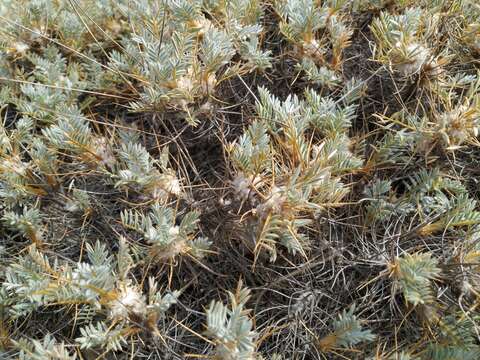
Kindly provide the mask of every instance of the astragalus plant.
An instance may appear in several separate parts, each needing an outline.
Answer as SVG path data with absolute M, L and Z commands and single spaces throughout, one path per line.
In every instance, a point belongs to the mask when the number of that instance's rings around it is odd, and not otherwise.
M 347 9 L 349 5 L 347 1 L 337 0 L 323 2 L 310 0 L 276 0 L 273 5 L 280 19 L 279 26 L 280 31 L 287 41 L 291 44 L 293 53 L 298 60 L 297 69 L 303 71 L 307 80 L 329 87 L 341 85 L 340 72 L 343 60 L 343 51 L 349 44 L 353 31 L 348 25 Z
M 339 206 L 350 189 L 341 181 L 343 176 L 361 167 L 362 163 L 350 150 L 353 144 L 347 132 L 355 112 L 355 105 L 345 103 L 321 96 L 313 90 L 305 90 L 304 101 L 296 96 L 289 96 L 285 101 L 281 101 L 264 88 L 259 88 L 259 100 L 256 105 L 257 117 L 238 140 L 230 145 L 230 159 L 236 171 L 231 183 L 234 195 L 248 211 L 243 220 L 253 222 L 253 240 L 255 244 L 253 251 L 257 257 L 261 251 L 267 251 L 270 255 L 270 260 L 275 261 L 277 254 L 277 245 L 282 244 L 291 253 L 306 256 L 308 249 L 308 224 L 325 210 Z
M 45 87 L 32 86 L 29 74 L 16 74 L 21 81 L 22 92 L 29 97 L 38 99 L 33 107 L 49 107 L 50 103 L 64 104 L 66 99 L 59 89 L 78 91 L 85 89 L 113 93 L 123 100 L 133 99 L 129 103 L 132 111 L 174 110 L 182 112 L 184 118 L 192 124 L 197 124 L 196 115 L 204 110 L 218 83 L 229 77 L 257 70 L 262 71 L 270 66 L 269 51 L 262 51 L 260 45 L 262 27 L 259 23 L 263 14 L 262 4 L 254 0 L 208 1 L 172 0 L 163 1 L 151 0 L 120 1 L 116 2 L 83 0 L 79 2 L 57 1 L 31 1 L 26 8 L 18 7 L 11 1 L 1 6 L 0 14 L 7 25 L 2 31 L 3 55 L 11 59 L 10 64 L 22 66 L 21 59 L 28 58 L 38 67 L 33 76 L 46 85 Z M 38 46 L 50 48 L 51 57 L 56 57 L 55 63 L 37 57 L 33 50 Z M 62 51 L 75 61 L 67 63 L 57 51 Z M 11 74 L 18 70 L 14 68 L 1 69 Z M 240 61 L 232 61 L 237 53 Z M 50 19 L 45 23 L 40 20 L 46 17 Z
M 255 352 L 256 346 L 255 342 L 257 335 L 253 330 L 253 321 L 248 317 L 249 310 L 244 308 L 250 297 L 250 290 L 247 288 L 243 288 L 240 281 L 235 293 L 228 292 L 229 297 L 230 307 L 225 306 L 222 302 L 212 302 L 206 312 L 207 322 L 207 330 L 211 337 L 213 337 L 215 342 L 215 359 L 233 360 L 248 359 L 255 359 L 257 355 Z
M 439 13 L 431 13 L 419 7 L 406 8 L 403 14 L 393 15 L 388 12 L 382 12 L 379 17 L 372 22 L 372 32 L 376 40 L 375 54 L 378 59 L 393 70 L 406 77 L 412 76 L 421 72 L 439 72 L 441 64 L 438 59 L 438 55 L 434 53 L 428 44 L 435 40 L 435 31 L 440 25 L 441 18 Z
M 5 268 L 5 280 L 2 286 L 2 305 L 12 304 L 8 316 L 12 318 L 21 317 L 45 307 L 54 306 L 67 311 L 69 307 L 74 306 L 79 309 L 84 321 L 91 320 L 79 329 L 81 334 L 76 340 L 82 349 L 95 347 L 118 350 L 127 344 L 126 338 L 137 333 L 142 328 L 146 328 L 153 336 L 158 336 L 157 323 L 171 305 L 175 303 L 178 292 L 160 294 L 154 279 L 150 277 L 148 297 L 144 295 L 138 285 L 133 284 L 128 274 L 133 265 L 126 242 L 120 240 L 120 249 L 116 260 L 107 252 L 106 247 L 98 242 L 93 246 L 87 246 L 88 262 L 73 264 L 64 263 L 56 259 L 54 264 L 33 245 L 28 248 L 28 254 L 20 257 L 17 262 Z M 95 316 L 97 312 L 101 317 Z
M 129 24 L 134 30 L 120 40 L 120 48 L 112 50 L 109 56 L 109 67 L 117 71 L 112 80 L 118 84 L 124 83 L 125 73 L 140 83 L 140 99 L 130 103 L 134 111 L 170 109 L 184 111 L 187 119 L 191 124 L 197 124 L 196 113 L 202 109 L 194 104 L 205 104 L 214 93 L 216 87 L 223 79 L 246 72 L 268 68 L 270 64 L 268 52 L 261 52 L 259 38 L 263 28 L 259 25 L 263 11 L 261 5 L 254 0 L 213 1 L 204 2 L 199 0 L 166 1 L 162 2 L 142 0 L 123 4 L 120 8 L 123 15 L 129 19 Z M 239 62 L 232 61 L 236 53 L 241 57 Z M 211 21 L 211 16 L 215 16 L 215 20 Z
M 480 7 L 475 0 L 0 0 L 0 360 L 184 359 L 291 360 L 331 359 L 448 360 L 480 359 L 480 197 L 478 176 L 480 167 Z

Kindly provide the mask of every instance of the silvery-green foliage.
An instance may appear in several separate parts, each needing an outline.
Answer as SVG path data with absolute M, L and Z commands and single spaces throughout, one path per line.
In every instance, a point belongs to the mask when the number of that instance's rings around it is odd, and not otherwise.
M 367 222 L 369 223 L 375 220 L 388 220 L 393 216 L 405 216 L 412 212 L 415 208 L 413 204 L 406 200 L 400 201 L 395 201 L 390 197 L 391 187 L 391 181 L 385 180 L 377 180 L 364 190 L 365 198 L 363 199 L 367 204 Z
M 19 350 L 19 360 L 73 360 L 77 359 L 77 354 L 68 349 L 68 347 L 65 343 L 56 341 L 56 340 L 52 335 L 48 334 L 41 340 L 31 339 L 21 339 L 18 341 L 13 340 L 14 347 Z
M 34 189 L 30 186 L 31 180 L 29 170 L 30 162 L 26 161 L 20 154 L 21 150 L 22 140 L 25 135 L 15 130 L 8 132 L 0 124 L 0 153 L 2 157 L 0 161 L 0 198 L 2 198 L 4 206 L 8 207 L 12 207 L 16 205 L 25 205 L 27 201 L 35 195 Z
M 338 74 L 328 68 L 324 66 L 318 67 L 313 60 L 307 58 L 303 58 L 300 63 L 296 64 L 296 69 L 303 72 L 306 79 L 311 82 L 318 85 L 322 85 L 330 88 L 334 88 L 340 85 L 342 81 Z
M 438 260 L 427 253 L 422 254 L 416 254 L 412 255 L 408 254 L 397 259 L 391 269 L 406 300 L 414 305 L 429 303 L 433 301 L 434 297 L 431 281 L 439 276 L 440 270 L 438 267 Z
M 259 100 L 256 105 L 257 117 L 238 140 L 230 145 L 230 158 L 237 172 L 231 183 L 236 197 L 254 206 L 257 224 L 255 254 L 261 249 L 268 251 L 272 261 L 276 259 L 276 243 L 282 244 L 293 254 L 299 253 L 305 256 L 308 245 L 308 238 L 301 230 L 310 223 L 310 219 L 305 217 L 305 213 L 316 216 L 330 204 L 338 203 L 349 191 L 341 182 L 342 174 L 362 166 L 362 160 L 354 156 L 350 150 L 351 141 L 346 134 L 355 116 L 356 104 L 345 104 L 342 100 L 336 101 L 328 97 L 323 97 L 311 89 L 305 90 L 305 101 L 296 96 L 288 96 L 283 102 L 262 86 L 259 90 Z M 319 140 L 312 142 L 309 131 L 315 131 L 320 135 Z
M 111 176 L 116 180 L 115 187 L 130 187 L 142 193 L 149 193 L 152 197 L 163 199 L 171 195 L 179 195 L 182 191 L 180 183 L 175 174 L 168 166 L 168 152 L 163 152 L 160 161 L 154 160 L 145 148 L 145 147 L 138 143 L 129 141 L 122 144 L 118 152 L 118 163 L 115 168 L 116 172 Z
M 184 111 L 186 120 L 192 125 L 196 125 L 198 120 L 193 116 L 195 103 L 202 100 L 212 94 L 223 70 L 236 73 L 236 65 L 228 65 L 236 53 L 240 54 L 245 64 L 239 64 L 240 68 L 244 67 L 248 70 L 258 69 L 263 70 L 270 66 L 269 51 L 265 52 L 260 49 L 259 36 L 263 28 L 258 24 L 263 12 L 258 2 L 252 0 L 212 1 L 207 2 L 197 1 L 167 1 L 160 3 L 139 0 L 119 6 L 137 28 L 137 33 L 122 39 L 122 51 L 114 50 L 110 56 L 110 66 L 115 69 L 142 78 L 143 89 L 138 100 L 131 103 L 132 109 L 138 111 L 149 109 L 161 109 L 170 108 Z M 217 16 L 220 21 L 214 22 L 205 16 L 204 10 L 211 12 Z M 123 81 L 124 76 L 119 73 L 112 77 L 115 82 Z
M 24 236 L 28 238 L 34 239 L 40 235 L 42 225 L 41 222 L 41 214 L 39 210 L 35 208 L 30 208 L 24 207 L 21 213 L 10 211 L 5 212 L 2 219 L 5 224 L 12 229 L 17 231 Z
M 85 213 L 91 206 L 90 202 L 90 198 L 87 192 L 74 188 L 72 191 L 71 197 L 67 202 L 65 205 L 65 209 L 70 212 L 74 213 L 82 211 Z
M 56 124 L 44 129 L 42 132 L 45 137 L 56 149 L 69 150 L 75 153 L 81 154 L 89 151 L 93 138 L 88 121 L 77 108 L 66 108 L 63 112 L 65 115 L 59 117 Z
M 213 1 L 205 1 L 205 6 L 225 22 L 223 25 L 226 31 L 231 37 L 236 49 L 251 70 L 257 69 L 261 70 L 265 70 L 271 66 L 271 50 L 261 51 L 259 38 L 262 31 L 262 27 L 259 23 L 261 22 L 263 14 L 263 4 L 257 0 L 237 0 L 219 1 L 215 0 Z
M 81 336 L 75 339 L 78 344 L 79 344 L 81 349 L 100 348 L 107 350 L 112 350 L 116 351 L 120 350 L 127 345 L 127 341 L 123 335 L 121 326 L 117 326 L 109 329 L 104 322 L 98 322 L 95 324 L 91 323 L 85 326 L 80 329 Z
M 150 314 L 155 313 L 157 319 L 161 319 L 169 309 L 173 305 L 177 303 L 177 300 L 181 293 L 180 291 L 167 292 L 163 294 L 158 290 L 158 286 L 156 282 L 153 277 L 148 278 L 149 286 L 149 292 L 147 310 Z
M 257 335 L 253 329 L 253 323 L 248 315 L 248 311 L 245 307 L 250 297 L 250 290 L 246 288 L 242 288 L 240 283 L 236 293 L 228 292 L 230 303 L 229 307 L 220 302 L 212 302 L 206 312 L 207 320 L 207 332 L 215 340 L 215 356 L 220 359 L 231 360 L 247 360 L 254 359 L 256 347 L 255 340 Z
M 115 282 L 115 275 L 110 256 L 107 254 L 105 246 L 97 242 L 94 247 L 87 245 L 87 251 L 89 262 L 80 262 L 73 268 L 65 264 L 60 264 L 56 258 L 53 263 L 34 246 L 30 246 L 28 254 L 19 258 L 16 263 L 12 263 L 6 268 L 5 275 L 6 280 L 2 285 L 10 298 L 15 299 L 16 305 L 11 308 L 12 316 L 17 317 L 37 309 L 41 306 L 57 302 L 65 303 L 72 302 L 84 302 L 100 309 L 99 298 L 114 288 Z
M 190 253 L 200 255 L 209 247 L 210 243 L 207 239 L 201 238 L 195 239 L 194 237 L 197 230 L 200 215 L 196 212 L 189 212 L 185 214 L 179 224 L 180 225 L 176 225 L 176 214 L 172 208 L 155 203 L 151 208 L 149 213 L 145 214 L 141 212 L 130 210 L 126 210 L 121 213 L 121 217 L 123 225 L 140 233 L 151 246 L 153 251 L 159 256 L 169 258 L 182 253 Z
M 164 317 L 167 311 L 178 299 L 180 291 L 167 292 L 159 290 L 154 278 L 149 279 L 148 303 L 143 303 L 143 296 L 136 287 L 132 286 L 129 277 L 129 269 L 133 266 L 129 246 L 122 239 L 117 261 L 109 253 L 105 245 L 99 242 L 94 245 L 87 244 L 86 251 L 88 260 L 71 266 L 56 258 L 52 262 L 33 245 L 29 247 L 29 253 L 5 267 L 5 279 L 1 288 L 0 304 L 8 307 L 8 318 L 15 319 L 39 310 L 43 306 L 58 304 L 81 304 L 98 314 L 102 314 L 103 320 L 96 323 L 88 323 L 80 329 L 81 335 L 77 340 L 82 348 L 100 348 L 118 350 L 126 343 L 127 329 L 131 314 L 148 318 L 152 326 L 156 326 L 157 322 Z M 112 327 L 107 321 L 117 320 L 118 324 Z
M 275 0 L 274 7 L 280 18 L 279 29 L 282 34 L 293 46 L 294 52 L 301 62 L 297 67 L 305 72 L 308 80 L 321 83 L 331 87 L 339 81 L 336 72 L 341 68 L 343 51 L 349 44 L 353 31 L 347 26 L 344 11 L 348 2 L 344 1 L 329 1 L 321 2 L 310 0 Z
M 417 74 L 424 69 L 429 68 L 432 74 L 436 74 L 439 67 L 435 58 L 434 52 L 429 48 L 429 38 L 433 37 L 439 24 L 440 19 L 437 14 L 433 13 L 429 14 L 426 10 L 419 7 L 405 8 L 403 13 L 394 15 L 384 11 L 372 22 L 371 29 L 377 43 L 375 50 L 375 58 L 402 76 L 409 77 Z
M 370 341 L 374 340 L 375 336 L 369 329 L 364 329 L 361 324 L 361 323 L 354 314 L 355 310 L 354 305 L 347 310 L 344 310 L 333 323 L 333 328 L 336 339 L 336 345 L 340 347 L 351 347 L 361 342 L 366 341 Z

